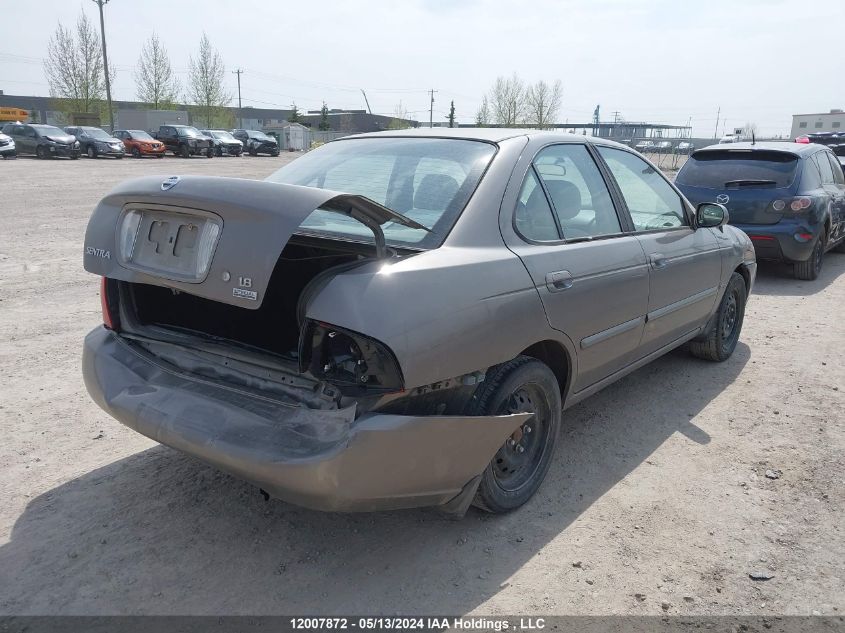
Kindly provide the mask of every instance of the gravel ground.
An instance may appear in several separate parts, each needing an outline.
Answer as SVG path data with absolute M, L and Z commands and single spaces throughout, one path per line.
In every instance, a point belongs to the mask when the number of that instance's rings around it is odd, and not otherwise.
M 100 319 L 97 279 L 81 270 L 82 242 L 87 219 L 96 201 L 120 180 L 143 174 L 212 174 L 262 178 L 296 155 L 275 158 L 40 161 L 25 158 L 0 163 L 0 568 L 0 614 L 476 613 L 591 614 L 838 614 L 845 608 L 844 433 L 845 255 L 828 254 L 822 276 L 815 282 L 793 281 L 784 266 L 762 266 L 736 353 L 725 364 L 710 364 L 677 350 L 566 412 L 559 450 L 543 488 L 527 507 L 504 517 L 492 517 L 473 510 L 460 522 L 427 510 L 361 515 L 322 514 L 274 501 L 264 502 L 256 489 L 126 429 L 98 409 L 86 395 L 79 370 L 81 339 Z M 756 571 L 773 577 L 765 582 L 748 577 Z

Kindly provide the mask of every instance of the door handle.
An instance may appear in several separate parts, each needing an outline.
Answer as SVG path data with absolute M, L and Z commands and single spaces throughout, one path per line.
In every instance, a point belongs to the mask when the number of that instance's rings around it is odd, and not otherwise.
M 546 286 L 550 292 L 557 292 L 571 288 L 573 284 L 573 278 L 571 273 L 566 270 L 547 273 L 545 277 Z
M 668 265 L 668 261 L 664 255 L 659 253 L 655 253 L 650 255 L 650 260 L 651 264 L 654 269 L 660 269 L 664 268 Z

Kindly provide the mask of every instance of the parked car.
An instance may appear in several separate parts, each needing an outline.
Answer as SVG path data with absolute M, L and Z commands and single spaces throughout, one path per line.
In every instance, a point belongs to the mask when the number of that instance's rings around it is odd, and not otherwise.
M 183 125 L 161 125 L 155 139 L 165 144 L 166 149 L 175 155 L 187 158 L 193 155 L 203 155 L 210 159 L 214 156 L 213 139 L 203 134 L 194 127 Z
M 268 494 L 311 508 L 348 511 L 435 505 L 459 514 L 472 502 L 491 513 L 513 510 L 533 496 L 549 469 L 564 410 L 686 341 L 694 355 L 717 362 L 728 358 L 736 347 L 756 269 L 753 245 L 744 233 L 728 225 L 725 207 L 707 202 L 695 209 L 660 171 L 628 147 L 602 139 L 539 131 L 439 128 L 366 134 L 329 142 L 275 172 L 264 181 L 204 176 L 135 179 L 114 189 L 94 209 L 85 238 L 84 267 L 102 278 L 103 326 L 92 331 L 84 342 L 83 375 L 93 401 L 128 427 L 258 485 Z
M 16 148 L 14 140 L 12 137 L 3 133 L 0 133 L 0 155 L 4 159 L 16 157 Z
M 80 145 L 75 137 L 56 127 L 48 125 L 33 124 L 10 123 L 3 126 L 2 132 L 13 139 L 16 147 L 16 154 L 21 155 L 28 154 L 43 159 L 59 156 L 68 157 L 75 160 L 79 157 Z
M 655 148 L 655 144 L 651 141 L 641 140 L 635 144 L 634 148 L 638 151 L 642 153 L 650 152 L 654 152 Z
M 236 129 L 232 131 L 234 137 L 242 142 L 244 150 L 248 152 L 252 157 L 262 153 L 273 156 L 278 156 L 280 152 L 279 146 L 276 140 L 263 132 L 255 130 Z
M 660 153 L 671 153 L 673 149 L 673 144 L 669 141 L 661 141 L 656 144 L 653 151 Z
M 97 127 L 87 126 L 69 126 L 64 128 L 67 133 L 75 136 L 80 145 L 81 152 L 87 155 L 88 158 L 94 159 L 100 156 L 110 156 L 120 159 L 124 157 L 125 153 L 125 148 L 122 140 Z
M 162 142 L 155 139 L 147 132 L 142 130 L 116 130 L 113 135 L 122 141 L 126 149 L 133 157 L 138 158 L 145 156 L 155 156 L 157 159 L 163 157 L 166 151 L 165 145 Z
M 845 246 L 845 178 L 833 153 L 827 148 L 814 144 L 778 143 L 739 143 L 729 148 L 714 146 L 695 151 L 676 176 L 676 184 L 693 203 L 715 201 L 723 204 L 729 209 L 731 222 L 749 235 L 755 246 L 757 258 L 792 262 L 796 279 L 814 280 L 821 270 L 824 252 L 832 248 L 842 252 Z
M 225 154 L 235 156 L 240 156 L 243 151 L 243 143 L 234 137 L 231 132 L 223 130 L 201 130 L 203 134 L 213 139 L 215 151 L 217 156 L 222 156 Z
M 687 141 L 683 141 L 677 144 L 676 151 L 677 153 L 688 154 L 696 148 L 693 143 Z

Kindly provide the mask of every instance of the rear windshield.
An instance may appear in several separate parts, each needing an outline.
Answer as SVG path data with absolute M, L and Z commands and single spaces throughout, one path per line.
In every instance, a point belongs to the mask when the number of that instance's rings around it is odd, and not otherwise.
M 429 228 L 430 232 L 389 222 L 382 226 L 387 243 L 430 249 L 439 245 L 468 201 L 496 150 L 495 146 L 484 142 L 456 139 L 408 138 L 364 138 L 331 142 L 282 168 L 267 178 L 267 181 L 322 188 L 364 196 Z M 300 225 L 303 231 L 333 234 L 371 241 L 372 233 L 361 223 L 330 211 L 316 210 Z
M 795 178 L 799 157 L 786 152 L 758 150 L 725 150 L 701 151 L 694 153 L 681 169 L 676 179 L 676 183 L 696 187 L 719 189 L 736 186 L 755 186 L 781 188 L 789 187 Z

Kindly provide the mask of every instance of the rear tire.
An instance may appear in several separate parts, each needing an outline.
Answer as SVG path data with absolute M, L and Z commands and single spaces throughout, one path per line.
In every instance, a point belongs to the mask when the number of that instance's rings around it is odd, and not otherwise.
M 727 360 L 732 354 L 736 346 L 742 327 L 747 296 L 747 290 L 743 276 L 735 271 L 731 276 L 720 304 L 715 319 L 703 336 L 690 342 L 689 349 L 692 355 L 705 360 L 720 362 Z
M 793 272 L 796 279 L 803 280 L 816 280 L 822 268 L 823 259 L 825 248 L 825 240 L 826 236 L 823 232 L 816 243 L 810 256 L 807 260 L 800 262 L 795 262 L 793 268 Z
M 521 356 L 513 360 L 491 369 L 471 400 L 468 409 L 468 415 L 500 415 L 529 411 L 535 414 L 504 443 L 483 472 L 473 505 L 488 512 L 495 513 L 509 512 L 523 505 L 534 495 L 547 474 L 557 441 L 562 417 L 561 397 L 557 378 L 547 365 L 531 357 Z

